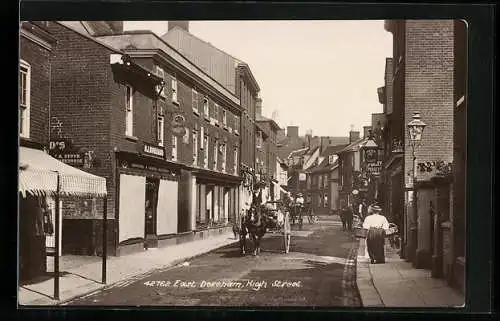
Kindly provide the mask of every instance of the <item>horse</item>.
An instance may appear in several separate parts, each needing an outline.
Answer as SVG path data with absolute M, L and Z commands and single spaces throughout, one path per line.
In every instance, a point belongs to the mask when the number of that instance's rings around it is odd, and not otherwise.
M 259 206 L 252 205 L 248 211 L 242 216 L 241 221 L 239 232 L 240 236 L 240 244 L 241 254 L 245 256 L 247 248 L 246 239 L 247 233 L 252 240 L 254 246 L 252 255 L 256 256 L 260 254 L 261 250 L 260 244 L 261 240 L 267 231 L 269 220 L 269 218 L 262 212 L 262 208 Z

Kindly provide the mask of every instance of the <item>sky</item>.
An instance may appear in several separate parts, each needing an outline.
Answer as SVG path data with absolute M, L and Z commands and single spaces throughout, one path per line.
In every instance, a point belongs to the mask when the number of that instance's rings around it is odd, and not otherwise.
M 377 88 L 384 85 L 385 58 L 392 57 L 392 35 L 384 29 L 383 21 L 348 21 L 332 20 L 330 21 L 190 21 L 189 30 L 192 34 L 243 61 L 249 65 L 261 89 L 260 96 L 263 101 L 263 114 L 269 118 L 275 112 L 277 123 L 283 128 L 290 125 L 299 126 L 299 132 L 302 136 L 308 130 L 312 130 L 313 135 L 324 136 L 347 136 L 351 126 L 362 133 L 364 126 L 370 125 L 372 113 L 382 112 L 383 106 L 378 102 Z M 125 21 L 124 30 L 150 30 L 161 36 L 167 31 L 167 21 Z

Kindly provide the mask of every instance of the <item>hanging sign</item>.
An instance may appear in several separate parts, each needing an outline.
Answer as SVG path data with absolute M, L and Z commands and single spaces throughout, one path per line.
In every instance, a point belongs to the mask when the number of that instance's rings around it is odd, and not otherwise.
M 372 175 L 380 175 L 382 167 L 382 161 L 378 161 L 374 163 L 368 163 L 366 167 L 367 172 Z
M 174 135 L 182 137 L 186 135 L 185 120 L 184 116 L 180 114 L 178 114 L 173 116 L 173 119 L 171 125 L 171 130 Z

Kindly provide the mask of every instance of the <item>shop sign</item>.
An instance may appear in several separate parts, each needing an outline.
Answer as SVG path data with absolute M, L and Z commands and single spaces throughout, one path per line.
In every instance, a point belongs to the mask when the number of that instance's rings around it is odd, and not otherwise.
M 378 149 L 376 148 L 368 148 L 364 150 L 365 158 L 365 162 L 370 164 L 375 163 L 377 162 L 378 154 Z
M 84 167 L 84 154 L 74 148 L 71 141 L 67 139 L 61 139 L 57 140 L 51 140 L 49 143 L 49 154 L 60 161 L 72 166 L 80 167 Z
M 142 152 L 148 155 L 154 156 L 156 157 L 165 158 L 165 151 L 164 147 L 152 145 L 145 143 L 143 143 L 142 146 Z
M 382 161 L 378 161 L 374 163 L 368 163 L 366 168 L 368 173 L 372 175 L 380 175 L 382 167 Z
M 186 135 L 185 120 L 184 116 L 180 114 L 176 114 L 178 115 L 174 115 L 171 124 L 171 130 L 174 135 L 182 137 Z

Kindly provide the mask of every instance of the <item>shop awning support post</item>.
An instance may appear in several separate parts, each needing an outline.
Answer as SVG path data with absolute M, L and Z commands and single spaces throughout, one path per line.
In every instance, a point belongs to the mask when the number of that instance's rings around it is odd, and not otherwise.
M 107 196 L 105 196 L 103 200 L 103 228 L 102 241 L 103 245 L 102 252 L 102 284 L 106 284 L 107 257 L 107 233 L 108 229 L 107 210 Z
M 59 215 L 60 211 L 59 201 L 60 197 L 60 177 L 59 172 L 56 171 L 57 175 L 57 188 L 55 198 L 55 244 L 54 267 L 54 299 L 59 301 L 59 259 L 60 255 L 59 246 L 60 232 L 59 234 L 60 228 L 60 224 L 61 224 Z

